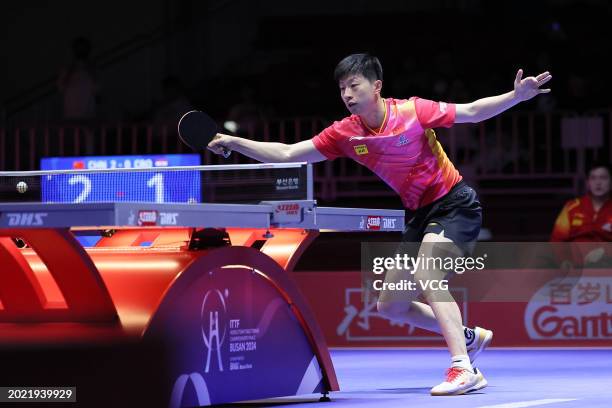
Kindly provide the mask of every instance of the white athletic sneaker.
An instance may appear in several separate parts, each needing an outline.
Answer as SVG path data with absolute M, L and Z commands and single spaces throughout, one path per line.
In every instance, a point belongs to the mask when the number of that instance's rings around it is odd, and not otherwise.
M 474 367 L 474 372 L 477 376 L 478 378 L 478 383 L 468 392 L 476 391 L 486 387 L 488 383 L 481 371 L 478 368 Z
M 480 371 L 475 368 L 473 373 L 469 370 L 457 367 L 451 367 L 446 372 L 446 380 L 440 384 L 431 389 L 431 396 L 444 396 L 459 395 L 478 390 L 486 387 L 488 383 Z
M 489 330 L 476 326 L 474 330 L 475 338 L 471 345 L 467 349 L 469 358 L 471 363 L 473 364 L 479 354 L 487 348 L 491 342 L 493 337 L 493 331 Z

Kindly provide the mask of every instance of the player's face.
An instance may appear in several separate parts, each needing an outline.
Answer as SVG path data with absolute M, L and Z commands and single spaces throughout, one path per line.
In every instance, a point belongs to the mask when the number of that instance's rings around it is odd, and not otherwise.
M 377 99 L 376 97 L 380 92 L 382 81 L 378 80 L 374 81 L 369 80 L 360 74 L 356 74 L 345 77 L 339 81 L 339 85 L 341 97 L 345 105 L 350 112 L 358 115 L 367 113 L 370 110 L 375 108 Z
M 607 196 L 610 192 L 610 175 L 607 169 L 602 167 L 600 167 L 592 170 L 589 174 L 588 180 L 587 181 L 589 190 L 593 196 L 598 197 Z

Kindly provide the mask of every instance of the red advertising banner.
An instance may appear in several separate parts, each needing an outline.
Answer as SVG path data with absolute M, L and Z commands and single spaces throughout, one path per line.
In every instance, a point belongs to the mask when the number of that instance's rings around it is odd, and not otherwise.
M 455 288 L 451 291 L 460 308 L 465 324 L 471 327 L 478 326 L 493 330 L 495 334 L 493 346 L 513 347 L 520 346 L 528 347 L 549 346 L 612 346 L 612 276 L 609 270 L 584 270 L 580 278 L 567 278 L 557 277 L 549 270 L 539 270 L 527 271 L 535 276 L 551 276 L 528 296 L 529 301 L 469 301 L 468 288 Z M 444 340 L 440 335 L 414 327 L 404 322 L 389 320 L 376 311 L 376 295 L 362 294 L 360 271 L 342 272 L 295 272 L 291 274 L 309 302 L 330 347 L 400 347 L 445 346 Z M 503 270 L 487 271 L 488 279 L 501 281 L 515 271 Z

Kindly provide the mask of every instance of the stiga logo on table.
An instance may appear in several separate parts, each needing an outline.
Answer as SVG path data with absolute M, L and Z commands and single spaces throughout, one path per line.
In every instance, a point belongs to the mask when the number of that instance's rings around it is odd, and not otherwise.
M 557 339 L 561 340 L 576 339 L 612 339 L 612 278 L 604 277 L 599 278 L 583 277 L 579 279 L 555 279 L 549 282 L 534 294 L 527 306 L 524 319 L 526 329 L 531 339 Z
M 287 215 L 297 215 L 300 208 L 299 204 L 297 203 L 289 203 L 285 204 L 278 204 L 275 208 L 275 213 L 279 213 Z
M 367 219 L 367 229 L 372 230 L 380 230 L 381 226 L 381 217 L 377 216 L 368 216 Z
M 157 225 L 158 216 L 158 212 L 154 210 L 142 210 L 138 212 L 138 225 L 141 226 L 153 226 Z

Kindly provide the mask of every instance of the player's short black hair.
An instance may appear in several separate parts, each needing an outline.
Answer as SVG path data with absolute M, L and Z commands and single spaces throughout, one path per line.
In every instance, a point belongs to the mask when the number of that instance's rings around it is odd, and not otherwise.
M 361 74 L 370 81 L 381 80 L 383 79 L 383 73 L 381 63 L 377 57 L 364 53 L 360 53 L 356 54 L 351 54 L 340 61 L 337 65 L 334 71 L 334 78 L 336 82 L 350 75 Z
M 591 172 L 596 169 L 601 168 L 602 168 L 606 169 L 609 175 L 612 175 L 612 170 L 611 172 L 610 166 L 608 162 L 599 160 L 596 160 L 589 163 L 586 174 L 588 176 L 590 176 Z

